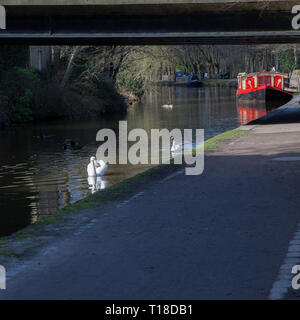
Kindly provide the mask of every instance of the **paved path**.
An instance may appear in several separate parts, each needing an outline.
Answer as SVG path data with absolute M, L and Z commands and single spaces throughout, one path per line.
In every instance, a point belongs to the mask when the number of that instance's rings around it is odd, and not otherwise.
M 300 221 L 300 161 L 278 161 L 273 159 L 300 155 L 300 124 L 250 126 L 250 133 L 231 143 L 226 143 L 216 152 L 206 155 L 204 175 L 198 176 L 185 176 L 181 174 L 161 183 L 156 183 L 141 191 L 129 202 L 109 205 L 103 209 L 91 212 L 91 223 L 79 232 L 60 240 L 27 263 L 25 268 L 9 279 L 6 292 L 0 292 L 0 298 L 35 299 L 244 299 L 267 299 L 275 282 L 280 276 L 279 271 L 286 258 L 290 241 L 294 236 Z

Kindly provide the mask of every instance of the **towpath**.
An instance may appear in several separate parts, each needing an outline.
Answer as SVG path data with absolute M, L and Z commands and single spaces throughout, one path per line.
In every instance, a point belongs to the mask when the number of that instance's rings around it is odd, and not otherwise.
M 290 290 L 291 266 L 300 263 L 300 251 L 298 246 L 300 238 L 300 124 L 248 125 L 249 133 L 233 141 L 224 142 L 216 151 L 208 153 L 205 158 L 205 172 L 199 176 L 186 176 L 180 172 L 141 190 L 127 201 L 110 204 L 100 209 L 94 209 L 89 212 L 90 222 L 71 234 L 60 239 L 50 247 L 45 248 L 15 273 L 10 275 L 7 284 L 7 290 L 0 292 L 0 299 L 259 299 L 296 297 L 300 292 Z

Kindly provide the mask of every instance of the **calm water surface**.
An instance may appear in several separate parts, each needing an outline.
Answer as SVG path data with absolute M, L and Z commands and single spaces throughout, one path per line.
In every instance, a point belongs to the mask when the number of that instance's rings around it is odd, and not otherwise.
M 143 128 L 148 132 L 153 128 L 165 128 L 169 129 L 178 128 L 205 129 L 205 138 L 207 139 L 220 133 L 238 126 L 239 122 L 235 98 L 235 88 L 194 88 L 154 87 L 147 96 L 144 103 L 132 106 L 126 115 L 98 120 L 90 121 L 68 121 L 62 120 L 36 124 L 28 124 L 5 131 L 0 132 L 0 236 L 8 235 L 27 226 L 69 204 L 77 201 L 85 197 L 95 190 L 88 185 L 93 183 L 99 191 L 143 171 L 148 166 L 116 165 L 110 165 L 107 175 L 96 181 L 88 181 L 86 169 L 90 157 L 95 154 L 99 144 L 96 140 L 96 132 L 103 128 L 110 128 L 118 131 L 118 120 L 128 120 L 128 130 L 135 128 Z M 63 146 L 65 139 L 72 139 L 78 141 L 83 147 L 80 151 L 64 150 Z M 162 108 L 163 104 L 174 104 L 172 109 Z M 40 139 L 40 133 L 46 135 L 45 139 Z

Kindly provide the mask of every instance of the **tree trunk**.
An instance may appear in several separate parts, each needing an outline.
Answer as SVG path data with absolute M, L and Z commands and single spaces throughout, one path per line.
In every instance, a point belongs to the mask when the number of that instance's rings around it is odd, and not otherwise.
M 54 69 L 56 72 L 59 68 L 60 64 L 61 48 L 61 47 L 58 46 L 54 46 L 52 52 L 52 58 L 53 56 L 52 60 Z
M 67 68 L 60 86 L 61 89 L 65 89 L 64 88 L 69 80 L 71 76 L 73 69 L 73 63 L 79 51 L 79 46 L 76 46 L 70 58 Z
M 298 66 L 298 61 L 297 52 L 297 48 L 295 44 L 294 46 L 294 68 L 296 69 Z
M 121 66 L 125 56 L 122 53 L 120 57 L 120 58 L 116 67 L 116 69 L 115 67 L 112 75 L 112 80 L 115 82 Z

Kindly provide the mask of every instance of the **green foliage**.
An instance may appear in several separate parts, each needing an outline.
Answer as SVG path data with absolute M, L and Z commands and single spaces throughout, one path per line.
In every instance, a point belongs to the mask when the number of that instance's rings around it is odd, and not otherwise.
M 16 66 L 26 67 L 27 63 L 29 54 L 29 50 L 28 46 L 24 45 L 14 45 L 16 46 L 8 45 L 1 45 L 0 48 L 0 71 L 3 72 L 7 71 Z
M 123 73 L 121 74 L 120 74 L 117 80 L 117 85 L 120 87 L 124 87 L 134 94 L 138 99 L 141 99 L 145 91 L 145 84 L 144 79 L 138 78 L 134 78 L 129 76 L 125 76 L 127 75 Z
M 104 78 L 99 78 L 99 79 L 96 83 L 96 96 L 97 96 L 102 99 L 101 100 L 104 108 L 104 112 L 107 113 L 112 113 L 117 111 L 121 111 L 122 109 L 126 110 L 126 106 L 122 98 L 119 94 L 114 83 Z
M 34 93 L 40 83 L 40 77 L 37 71 L 20 67 L 14 67 L 5 73 L 0 86 L 2 94 L 7 96 L 13 105 L 14 107 L 14 120 L 17 122 L 24 122 L 32 120 L 32 106 L 34 97 Z
M 17 96 L 16 99 L 16 107 L 15 105 L 16 111 L 15 115 L 17 122 L 24 122 L 32 120 L 32 112 L 31 108 L 30 108 L 33 95 L 32 91 L 30 89 L 26 88 L 24 94 L 25 95 Z
M 282 72 L 284 72 L 288 73 L 292 72 L 295 67 L 295 62 L 294 53 L 293 49 L 289 49 L 279 53 L 280 64 L 280 68 Z

